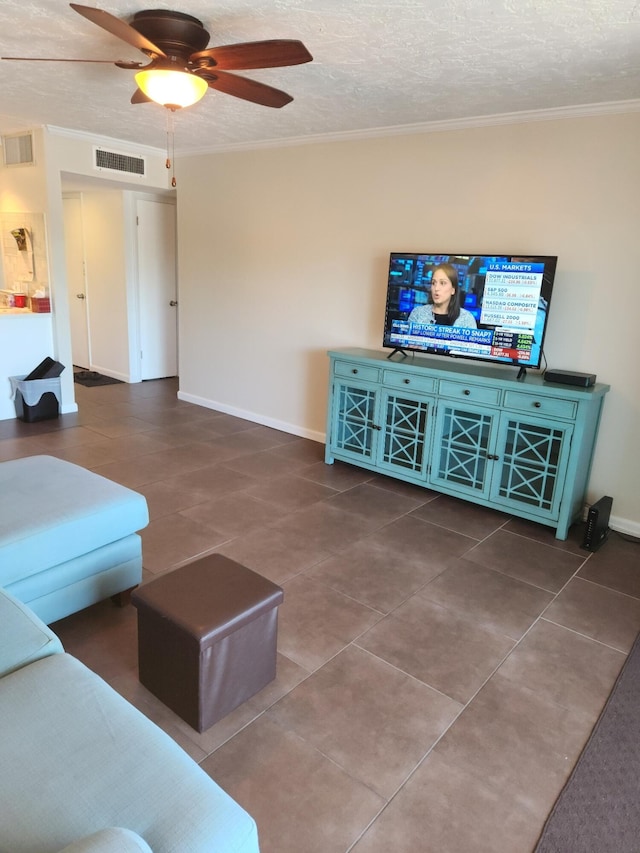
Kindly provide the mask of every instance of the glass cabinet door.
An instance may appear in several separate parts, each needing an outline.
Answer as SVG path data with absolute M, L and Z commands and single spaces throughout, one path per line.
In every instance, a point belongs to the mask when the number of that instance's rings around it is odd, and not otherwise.
M 385 392 L 382 399 L 382 412 L 384 413 L 383 436 L 381 443 L 379 465 L 383 468 L 400 473 L 406 476 L 416 475 L 419 480 L 424 481 L 428 462 L 428 433 L 431 427 L 431 414 L 432 401 L 427 398 L 413 398 L 390 392 Z
M 531 511 L 537 511 L 542 516 L 556 518 L 559 510 L 573 429 L 572 425 L 553 424 L 548 421 L 523 420 L 512 416 L 503 416 L 497 447 L 498 464 L 491 499 L 508 506 L 514 503 L 525 506 Z
M 433 462 L 430 479 L 435 484 L 442 483 L 463 493 L 470 491 L 478 495 L 488 496 L 490 469 L 487 462 L 494 457 L 489 455 L 495 414 L 468 406 L 462 408 L 453 404 L 440 403 L 438 413 L 434 441 Z
M 351 384 L 339 383 L 335 387 L 333 425 L 331 443 L 332 449 L 351 456 L 356 460 L 372 461 L 375 457 L 377 442 L 377 435 L 380 428 L 376 421 L 378 394 L 376 389 Z

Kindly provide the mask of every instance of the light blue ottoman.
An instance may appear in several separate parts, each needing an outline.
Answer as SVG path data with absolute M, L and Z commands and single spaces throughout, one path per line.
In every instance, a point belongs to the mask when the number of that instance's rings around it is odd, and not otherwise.
M 148 510 L 144 496 L 79 466 L 50 456 L 41 455 L 0 463 L 0 585 L 26 604 L 46 623 L 50 623 L 108 597 L 127 591 L 140 583 L 142 574 L 142 552 L 139 531 L 149 523 Z

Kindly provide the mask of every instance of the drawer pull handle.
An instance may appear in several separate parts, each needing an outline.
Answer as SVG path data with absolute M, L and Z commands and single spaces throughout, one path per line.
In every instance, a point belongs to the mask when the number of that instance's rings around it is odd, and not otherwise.
M 469 396 L 471 392 L 470 391 L 469 389 L 464 389 L 463 393 L 465 396 Z
M 354 374 L 354 375 L 358 373 L 358 369 L 354 368 L 352 370 L 352 374 Z
M 410 379 L 406 378 L 402 381 L 406 384 L 409 385 L 410 383 Z
M 533 405 L 537 408 L 540 408 L 542 404 L 538 401 L 535 401 Z

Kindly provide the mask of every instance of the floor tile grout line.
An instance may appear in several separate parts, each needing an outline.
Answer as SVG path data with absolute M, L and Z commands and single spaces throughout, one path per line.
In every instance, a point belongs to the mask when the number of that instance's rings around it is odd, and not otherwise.
M 539 621 L 546 622 L 569 632 L 613 651 L 618 652 L 625 656 L 628 656 L 630 649 L 626 651 L 589 635 L 549 618 L 550 617 L 541 616 Z
M 629 598 L 636 601 L 640 601 L 640 595 L 634 595 L 606 585 L 590 578 L 579 576 L 573 578 L 598 587 L 600 589 L 604 589 L 618 594 L 626 598 Z M 582 571 L 582 567 L 578 570 L 578 571 Z
M 545 542 L 527 535 L 516 531 L 504 530 L 504 532 L 512 536 L 521 538 L 536 542 L 537 544 L 545 546 L 561 552 L 561 553 L 570 554 L 577 557 L 581 557 L 582 555 L 568 549 L 559 547 L 553 543 Z M 584 557 L 584 561 L 588 560 L 591 555 L 590 553 Z M 557 540 L 565 542 L 569 540 L 566 539 L 562 540 Z M 547 529 L 553 529 L 552 527 Z
M 422 522 L 426 522 L 442 529 L 465 537 L 474 541 L 468 550 L 470 550 L 482 544 L 496 532 L 503 529 L 506 524 L 508 524 L 512 517 L 507 518 L 500 524 L 487 533 L 479 537 L 473 536 L 458 529 L 447 525 L 432 519 L 422 518 L 416 514 L 416 510 L 412 510 L 406 515 L 413 517 Z M 434 502 L 433 500 L 424 503 L 422 506 L 427 506 Z M 437 497 L 448 497 L 443 493 Z M 475 505 L 479 507 L 484 505 Z M 483 508 L 489 509 L 487 506 Z
M 530 581 L 520 578 L 508 573 L 502 569 L 483 565 L 468 559 L 463 554 L 460 558 L 468 563 L 479 568 L 490 571 L 533 588 L 549 594 L 555 596 L 564 589 L 567 583 L 574 578 L 581 569 L 584 564 L 581 564 L 562 586 L 559 590 L 555 591 L 546 587 L 544 587 Z
M 362 838 L 364 834 L 390 804 L 415 774 L 444 737 L 451 729 L 459 718 L 471 704 L 481 691 L 497 673 L 500 668 L 540 621 L 550 621 L 543 619 L 543 615 L 575 576 L 580 569 L 576 569 L 576 571 L 568 580 L 529 627 L 518 641 L 516 641 L 511 649 L 502 659 L 469 699 L 430 747 L 422 758 L 390 798 L 386 804 L 358 838 Z M 353 848 L 353 844 L 349 849 Z
M 467 703 L 463 703 L 436 687 L 426 682 L 394 663 L 389 661 L 365 647 L 358 645 L 357 639 L 348 644 L 353 646 L 376 660 L 390 667 L 419 685 L 425 687 L 446 699 L 462 706 L 460 710 L 463 710 Z M 341 650 L 344 651 L 348 646 Z

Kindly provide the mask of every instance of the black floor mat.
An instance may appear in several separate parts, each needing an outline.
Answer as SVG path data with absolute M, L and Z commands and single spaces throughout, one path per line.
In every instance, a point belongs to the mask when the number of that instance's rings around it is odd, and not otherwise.
M 85 370 L 74 372 L 74 382 L 88 387 L 115 384 L 122 384 L 121 380 L 118 380 L 101 374 L 95 371 Z

